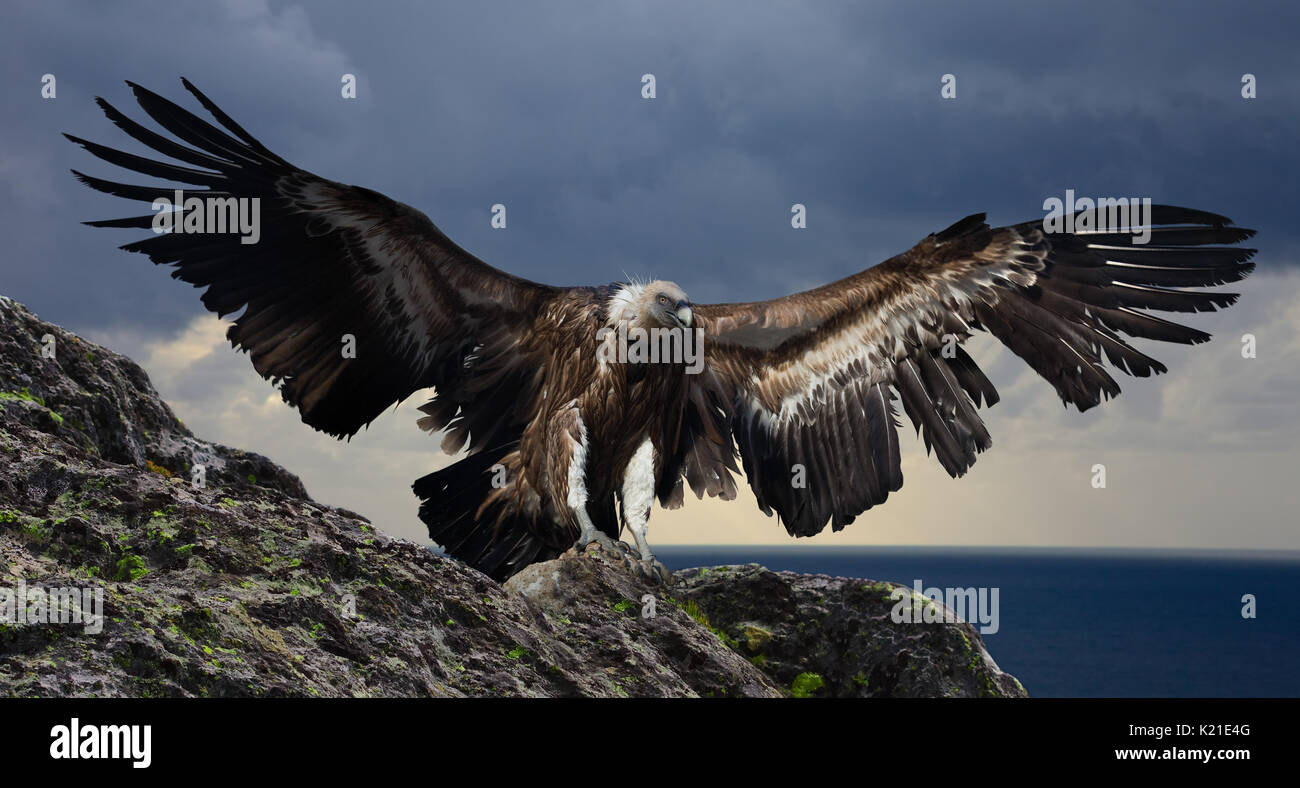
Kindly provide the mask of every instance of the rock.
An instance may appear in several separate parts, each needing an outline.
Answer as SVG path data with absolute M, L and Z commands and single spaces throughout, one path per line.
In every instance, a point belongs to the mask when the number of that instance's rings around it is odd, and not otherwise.
M 263 456 L 197 439 L 158 396 L 144 371 L 130 359 L 90 343 L 57 326 L 41 321 L 18 303 L 0 295 L 0 406 L 6 424 L 21 424 L 69 446 L 69 450 L 83 452 L 109 462 L 149 470 L 163 476 L 189 476 L 194 465 L 203 465 L 207 483 L 239 489 L 251 485 L 279 490 L 295 498 L 308 499 L 301 480 Z
M 376 532 L 362 516 L 311 501 L 297 477 L 263 457 L 200 440 L 179 422 L 136 363 L 40 320 L 11 299 L 0 297 L 0 612 L 19 590 L 28 595 L 28 620 L 0 622 L 0 696 L 706 696 L 1024 694 L 1014 680 L 997 670 L 974 631 L 959 625 L 893 625 L 878 591 L 864 581 L 773 573 L 755 566 L 680 571 L 669 588 L 649 583 L 597 546 L 532 566 L 503 585 L 426 547 Z M 33 598 L 62 587 L 102 593 L 103 631 L 72 622 L 43 623 Z M 195 465 L 204 466 L 205 485 L 191 484 Z
M 890 618 L 899 597 L 890 598 L 895 588 L 903 588 L 909 601 L 914 596 L 910 588 L 899 584 L 786 572 L 774 572 L 757 565 L 688 569 L 675 573 L 674 597 L 695 605 L 711 626 L 783 688 L 795 694 L 844 697 L 1028 697 L 1018 680 L 1000 670 L 986 649 L 978 631 L 969 623 L 899 624 Z
M 585 551 L 568 551 L 555 560 L 533 564 L 505 582 L 505 588 L 527 599 L 540 614 L 566 658 L 562 661 L 579 676 L 588 675 L 580 694 L 591 695 L 746 697 L 781 697 L 781 690 L 761 671 L 736 652 L 724 645 L 716 634 L 700 624 L 670 597 L 671 590 L 652 585 L 632 573 L 620 555 L 611 556 L 593 542 Z

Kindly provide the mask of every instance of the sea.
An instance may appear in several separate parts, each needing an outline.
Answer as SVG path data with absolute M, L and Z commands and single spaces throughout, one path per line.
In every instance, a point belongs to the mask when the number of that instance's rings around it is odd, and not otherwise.
M 1002 669 L 1016 676 L 1034 697 L 1300 697 L 1300 551 L 1242 552 L 1002 548 L 872 547 L 685 546 L 660 545 L 655 552 L 668 568 L 757 563 L 770 569 L 887 581 L 927 588 L 986 589 L 998 589 L 997 632 L 983 635 L 988 651 Z

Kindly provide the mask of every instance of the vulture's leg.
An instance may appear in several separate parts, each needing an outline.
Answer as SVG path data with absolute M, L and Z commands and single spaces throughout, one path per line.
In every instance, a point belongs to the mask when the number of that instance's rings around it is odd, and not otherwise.
M 640 555 L 640 566 L 644 575 L 663 583 L 671 582 L 671 575 L 665 566 L 654 557 L 647 540 L 648 522 L 654 498 L 655 481 L 654 470 L 654 449 L 650 438 L 645 438 L 630 461 L 624 473 L 621 494 L 621 508 L 624 524 L 632 534 Z
M 653 500 L 654 484 L 654 452 L 652 443 L 648 438 L 643 440 L 631 459 L 624 473 L 621 494 L 622 511 L 624 524 L 632 534 L 643 561 L 653 561 L 654 557 L 647 540 L 648 520 Z
M 575 405 L 560 415 L 560 426 L 568 440 L 569 451 L 567 475 L 568 487 L 566 503 L 581 531 L 574 546 L 579 551 L 594 540 L 603 548 L 617 554 L 621 554 L 615 542 L 595 527 L 586 508 L 588 497 L 586 485 L 586 463 L 588 452 L 587 434 L 578 409 Z

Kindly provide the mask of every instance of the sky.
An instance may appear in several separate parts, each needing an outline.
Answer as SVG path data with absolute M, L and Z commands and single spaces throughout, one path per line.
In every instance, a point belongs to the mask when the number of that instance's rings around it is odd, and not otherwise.
M 836 280 L 892 256 L 969 213 L 986 212 L 994 226 L 1041 218 L 1044 200 L 1065 195 L 1138 196 L 1222 213 L 1257 231 L 1258 272 L 1233 288 L 1243 299 L 1223 314 L 1185 316 L 1216 339 L 1197 348 L 1141 345 L 1171 369 L 1159 379 L 1120 380 L 1124 395 L 1085 414 L 1063 410 L 1051 387 L 986 336 L 968 345 L 1004 398 L 984 416 L 995 442 L 964 479 L 952 481 L 904 428 L 904 489 L 844 530 L 798 543 L 1300 549 L 1294 470 L 1300 466 L 1300 229 L 1295 220 L 1300 129 L 1300 7 L 1293 3 L 961 3 L 547 2 L 77 3 L 17 1 L 0 11 L 0 228 L 5 239 L 0 288 L 44 317 L 139 361 L 185 423 L 204 438 L 265 454 L 300 475 L 316 499 L 360 512 L 394 535 L 427 542 L 409 483 L 450 461 L 414 423 L 429 392 L 418 393 L 346 444 L 312 431 L 224 340 L 224 325 L 201 308 L 196 290 L 117 246 L 142 237 L 138 231 L 88 228 L 81 221 L 135 215 L 140 207 L 76 184 L 69 169 L 116 179 L 123 173 L 66 142 L 60 131 L 143 153 L 97 111 L 96 95 L 146 123 L 123 80 L 134 80 L 201 113 L 179 83 L 185 75 L 268 147 L 306 170 L 379 191 L 423 210 L 456 242 L 500 269 L 551 284 L 604 284 L 631 276 L 673 279 L 698 303 L 771 298 Z M 738 502 L 700 501 L 651 517 L 651 543 L 793 543 L 744 491 Z M 491 205 L 507 205 L 507 228 L 491 228 Z M 791 228 L 790 208 L 807 207 L 807 228 Z M 356 76 L 356 99 L 341 96 L 343 74 Z M 1256 358 L 1241 355 L 1244 334 L 1256 337 Z M 1091 486 L 1098 463 L 1108 468 L 1105 489 Z M 944 74 L 955 79 L 955 98 L 940 95 Z M 641 95 L 645 74 L 655 77 L 655 98 Z M 46 74 L 55 76 L 55 97 L 41 96 Z M 1246 73 L 1254 76 L 1255 98 L 1241 95 Z

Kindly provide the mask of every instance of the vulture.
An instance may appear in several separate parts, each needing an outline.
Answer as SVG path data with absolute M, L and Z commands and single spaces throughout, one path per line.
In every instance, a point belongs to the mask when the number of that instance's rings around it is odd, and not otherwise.
M 901 488 L 899 406 L 948 475 L 960 478 L 992 443 L 979 409 L 998 403 L 998 391 L 961 344 L 976 331 L 989 332 L 1051 384 L 1065 405 L 1084 411 L 1120 393 L 1113 370 L 1142 378 L 1167 368 L 1129 343 L 1132 338 L 1197 345 L 1210 336 L 1154 313 L 1213 311 L 1233 304 L 1238 294 L 1203 289 L 1241 280 L 1253 270 L 1253 250 L 1234 245 L 1255 234 L 1212 212 L 1153 205 L 1143 232 L 1066 218 L 1069 231 L 1054 231 L 1041 219 L 994 229 L 981 213 L 964 218 L 891 259 L 821 287 L 767 301 L 695 305 L 678 285 L 663 280 L 562 288 L 530 281 L 494 268 L 455 244 L 424 213 L 370 189 L 335 182 L 298 168 L 264 146 L 187 80 L 181 82 L 217 125 L 130 81 L 138 105 L 170 138 L 130 118 L 101 98 L 95 102 L 120 130 L 168 160 L 137 156 L 66 134 L 69 140 L 111 164 L 174 184 L 166 187 L 130 185 L 72 172 L 91 189 L 151 204 L 155 213 L 86 223 L 96 227 L 155 229 L 151 236 L 119 247 L 173 267 L 171 276 L 203 289 L 203 306 L 220 316 L 236 314 L 227 337 L 311 427 L 338 438 L 351 437 L 390 406 L 427 387 L 436 391 L 417 426 L 442 435 L 441 450 L 462 458 L 412 484 L 431 538 L 448 553 L 498 580 L 591 541 L 622 552 L 649 577 L 665 575 L 645 539 L 651 506 L 680 507 L 686 490 L 732 500 L 741 467 L 762 511 L 799 537 L 842 528 Z M 210 207 L 250 206 L 260 223 L 254 234 L 157 224 L 172 194 Z M 626 527 L 637 549 L 618 541 Z

